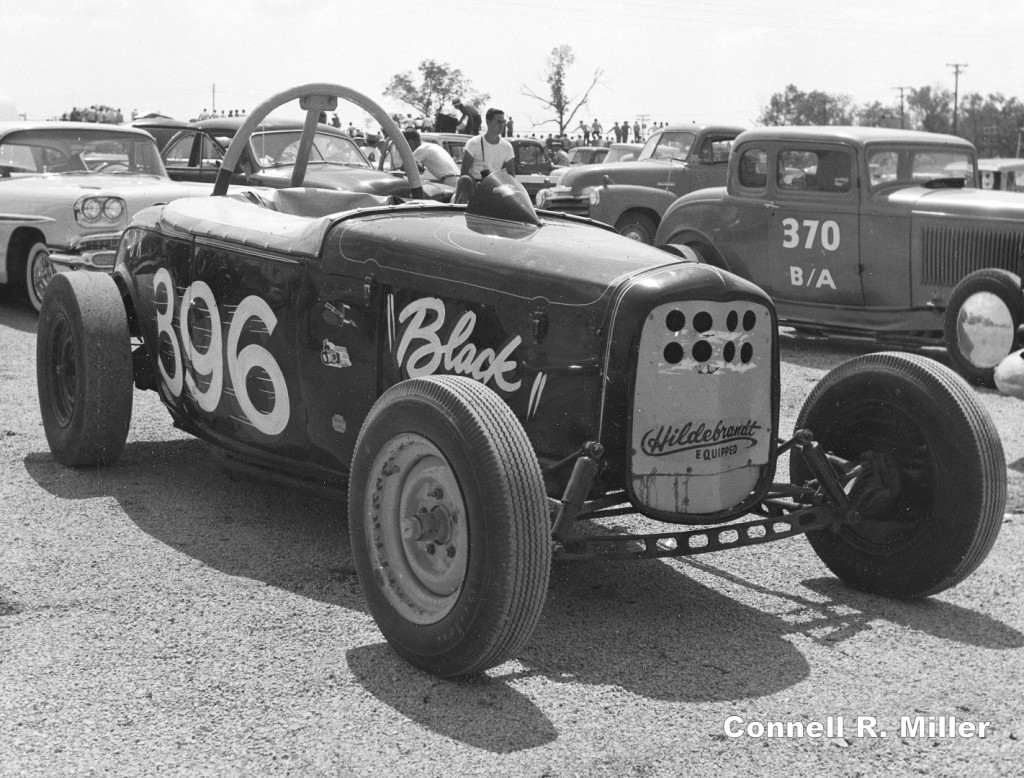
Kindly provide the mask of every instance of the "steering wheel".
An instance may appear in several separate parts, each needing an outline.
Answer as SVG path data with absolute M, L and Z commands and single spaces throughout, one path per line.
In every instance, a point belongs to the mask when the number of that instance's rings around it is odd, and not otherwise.
M 341 85 L 325 83 L 311 83 L 292 88 L 268 98 L 251 111 L 231 141 L 215 180 L 212 196 L 225 196 L 232 175 L 236 173 L 241 156 L 253 133 L 272 111 L 297 98 L 300 106 L 306 112 L 304 124 L 290 182 L 291 187 L 302 186 L 321 112 L 336 112 L 339 98 L 352 103 L 371 114 L 400 153 L 413 199 L 420 199 L 424 197 L 420 175 L 410 147 L 400 129 L 384 109 L 362 94 Z

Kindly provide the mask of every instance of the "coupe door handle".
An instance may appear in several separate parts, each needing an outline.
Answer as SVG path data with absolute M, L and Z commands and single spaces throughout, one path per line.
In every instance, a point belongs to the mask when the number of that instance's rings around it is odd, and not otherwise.
M 767 209 L 775 209 L 778 207 L 777 204 L 771 201 L 770 201 L 763 203 L 763 207 Z

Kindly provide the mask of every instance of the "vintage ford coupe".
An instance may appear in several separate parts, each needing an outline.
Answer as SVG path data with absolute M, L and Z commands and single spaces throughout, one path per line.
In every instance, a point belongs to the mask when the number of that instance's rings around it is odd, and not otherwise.
M 477 673 L 517 655 L 542 613 L 552 557 L 637 559 L 685 555 L 758 544 L 805 533 L 825 564 L 852 587 L 896 597 L 924 597 L 960 582 L 984 560 L 1000 529 L 1005 501 L 1005 461 L 995 427 L 969 386 L 949 368 L 916 355 L 874 354 L 839 365 L 811 391 L 790 437 L 779 428 L 780 369 L 775 310 L 767 295 L 748 281 L 705 264 L 684 261 L 572 216 L 535 212 L 521 185 L 502 172 L 485 179 L 467 205 L 389 201 L 375 195 L 296 187 L 222 196 L 248 134 L 269 111 L 298 97 L 313 117 L 345 98 L 370 111 L 398 146 L 414 195 L 420 180 L 409 146 L 385 111 L 342 85 L 311 84 L 280 93 L 255 108 L 227 152 L 213 198 L 183 200 L 139 213 L 121 239 L 113 275 L 60 274 L 44 299 L 37 341 L 38 386 L 44 428 L 54 457 L 71 468 L 114 464 L 127 440 L 134 387 L 158 392 L 176 425 L 222 448 L 246 471 L 288 485 L 347 494 L 352 555 L 370 610 L 390 644 L 413 664 L 444 677 Z M 626 534 L 598 529 L 602 516 L 644 513 L 657 532 Z M 788 483 L 773 480 L 782 455 L 789 455 Z
M 725 181 L 728 159 L 733 140 L 744 128 L 697 123 L 666 126 L 647 138 L 635 162 L 610 163 L 580 166 L 566 172 L 558 185 L 542 189 L 534 196 L 538 207 L 583 216 L 614 226 L 621 234 L 647 244 L 652 243 L 663 214 L 678 197 L 695 190 L 722 185 Z
M 697 251 L 703 261 L 752 280 L 770 294 L 783 322 L 805 330 L 864 335 L 902 344 L 945 345 L 952 363 L 970 381 L 991 386 L 994 367 L 1021 344 L 1019 330 L 1024 322 L 1024 296 L 1021 291 L 1021 264 L 1024 259 L 1024 199 L 1019 194 L 978 189 L 978 159 L 971 143 L 955 136 L 878 128 L 829 126 L 825 127 L 772 127 L 746 131 L 735 142 L 726 186 L 685 195 L 667 211 L 655 243 L 674 252 L 683 246 Z

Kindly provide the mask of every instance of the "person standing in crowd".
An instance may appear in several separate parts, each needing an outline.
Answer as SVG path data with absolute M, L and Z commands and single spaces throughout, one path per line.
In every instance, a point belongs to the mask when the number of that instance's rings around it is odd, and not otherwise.
M 592 123 L 591 130 L 591 134 L 593 137 L 595 144 L 599 143 L 602 139 L 603 135 L 603 130 L 602 126 L 599 121 L 595 118 Z
M 331 120 L 331 126 L 335 128 L 340 128 L 341 124 L 340 120 L 337 114 L 333 112 Z
M 590 129 L 581 119 L 578 129 L 582 136 L 583 145 L 589 145 L 590 139 Z
M 514 128 L 513 119 L 511 116 L 508 116 L 506 120 L 504 137 L 513 137 Z
M 481 124 L 481 118 L 478 110 L 474 106 L 463 104 L 460 98 L 456 98 L 453 102 L 454 107 L 462 113 L 465 124 L 463 134 L 474 136 L 480 134 Z
M 617 121 L 613 124 L 612 131 L 613 135 L 616 142 L 621 142 L 622 138 L 622 131 Z
M 561 143 L 556 142 L 552 144 L 551 155 L 552 164 L 556 166 L 565 166 L 569 165 L 569 156 L 563 149 Z
M 506 124 L 504 114 L 500 109 L 490 108 L 485 115 L 487 126 L 485 134 L 474 136 L 465 144 L 460 174 L 471 176 L 477 183 L 495 170 L 503 170 L 515 176 L 515 155 L 512 145 L 501 136 Z
M 627 119 L 622 123 L 621 134 L 621 138 L 622 142 L 627 143 L 629 142 L 630 127 Z
M 633 132 L 634 142 L 642 142 L 643 138 L 641 132 L 641 128 L 638 120 L 634 122 L 633 128 Z
M 414 158 L 424 171 L 429 174 L 430 179 L 455 186 L 460 174 L 460 170 L 450 155 L 440 145 L 432 143 L 423 143 L 420 134 L 416 129 L 403 131 L 403 134 L 412 149 Z

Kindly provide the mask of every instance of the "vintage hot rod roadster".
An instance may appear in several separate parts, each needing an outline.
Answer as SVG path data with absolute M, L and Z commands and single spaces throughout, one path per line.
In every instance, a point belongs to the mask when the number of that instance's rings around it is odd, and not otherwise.
M 227 450 L 250 471 L 290 484 L 347 493 L 352 552 L 370 611 L 393 648 L 415 665 L 444 677 L 481 672 L 516 655 L 532 633 L 543 608 L 552 558 L 654 558 L 749 546 L 804 533 L 827 566 L 852 587 L 895 597 L 929 596 L 961 581 L 983 561 L 1000 528 L 1005 500 L 1005 461 L 993 423 L 967 384 L 946 367 L 915 355 L 875 354 L 852 359 L 826 375 L 806 400 L 793 435 L 786 440 L 779 423 L 780 365 L 774 305 L 758 287 L 726 272 L 651 248 L 579 217 L 534 210 L 522 187 L 503 173 L 489 176 L 466 205 L 391 200 L 373 195 L 302 188 L 301 164 L 290 188 L 223 196 L 247 134 L 274 108 L 299 97 L 311 134 L 318 114 L 345 98 L 371 112 L 399 148 L 414 197 L 421 181 L 407 142 L 385 112 L 360 94 L 333 84 L 311 84 L 276 95 L 253 110 L 229 149 L 213 197 L 182 200 L 140 212 L 122 236 L 113 275 L 61 274 L 45 296 L 38 332 L 38 385 L 44 429 L 55 459 L 72 468 L 113 464 L 128 436 L 134 387 L 158 391 L 176 425 Z M 606 533 L 577 519 L 638 512 L 660 523 L 653 534 Z M 788 482 L 773 478 L 781 455 L 790 456 Z

